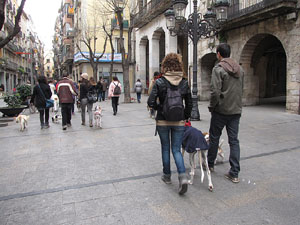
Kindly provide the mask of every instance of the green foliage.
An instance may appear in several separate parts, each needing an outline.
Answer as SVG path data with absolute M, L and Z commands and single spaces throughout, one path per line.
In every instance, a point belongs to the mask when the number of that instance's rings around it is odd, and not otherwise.
M 18 71 L 22 74 L 26 73 L 25 72 L 24 68 L 20 67 L 19 66 Z
M 22 101 L 26 101 L 27 97 L 31 95 L 31 87 L 28 85 L 24 84 L 17 87 L 17 94 L 18 92 L 20 96 Z
M 7 94 L 4 98 L 4 102 L 9 106 L 7 107 L 13 108 L 20 107 L 22 103 L 22 100 L 19 93 L 15 93 L 17 94 Z

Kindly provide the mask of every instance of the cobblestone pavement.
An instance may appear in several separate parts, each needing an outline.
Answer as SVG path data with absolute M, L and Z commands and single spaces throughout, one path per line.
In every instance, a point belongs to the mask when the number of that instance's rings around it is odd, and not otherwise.
M 0 127 L 0 225 L 7 225 L 80 224 L 84 225 L 97 224 L 129 225 L 200 224 L 231 224 L 300 224 L 300 196 L 299 192 L 300 162 L 300 116 L 286 113 L 283 106 L 270 105 L 249 107 L 244 107 L 240 128 L 241 162 L 240 184 L 233 184 L 222 176 L 229 170 L 228 155 L 229 149 L 225 130 L 222 137 L 225 141 L 224 147 L 226 162 L 216 166 L 212 178 L 215 189 L 212 193 L 207 190 L 207 179 L 200 183 L 200 170 L 196 170 L 194 185 L 190 186 L 186 195 L 180 197 L 177 193 L 178 182 L 174 161 L 172 161 L 173 176 L 171 185 L 164 184 L 160 179 L 161 171 L 161 159 L 159 136 L 154 136 L 155 121 L 149 117 L 146 107 L 146 96 L 143 96 L 142 103 L 120 104 L 117 116 L 113 116 L 110 101 L 98 103 L 103 107 L 103 129 L 81 126 L 80 115 L 77 110 L 72 120 L 72 127 L 63 132 L 61 124 L 51 124 L 50 129 L 40 130 L 38 114 L 31 114 L 28 129 L 23 132 L 19 132 L 19 124 L 10 121 L 7 127 Z M 207 102 L 199 102 L 201 121 L 192 122 L 192 125 L 203 131 L 208 131 L 210 118 L 207 108 Z M 185 164 L 188 169 L 188 155 L 185 154 Z

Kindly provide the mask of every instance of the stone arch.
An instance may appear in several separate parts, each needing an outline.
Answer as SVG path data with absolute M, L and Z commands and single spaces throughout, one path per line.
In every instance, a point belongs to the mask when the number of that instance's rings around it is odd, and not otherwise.
M 272 101 L 277 100 L 285 103 L 286 89 L 286 67 L 287 63 L 285 50 L 280 40 L 274 35 L 263 33 L 265 34 L 258 34 L 249 39 L 242 50 L 239 62 L 242 66 L 245 72 L 244 85 L 244 105 L 254 105 L 265 102 L 266 98 L 272 98 Z
M 211 80 L 212 70 L 217 60 L 216 55 L 215 53 L 208 53 L 201 58 L 200 65 L 201 69 L 200 80 L 200 100 L 202 101 L 206 101 L 210 99 L 210 86 Z

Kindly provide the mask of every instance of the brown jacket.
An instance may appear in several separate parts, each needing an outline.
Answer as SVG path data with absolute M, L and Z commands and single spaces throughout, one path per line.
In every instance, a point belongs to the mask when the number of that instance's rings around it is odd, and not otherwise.
M 67 79 L 66 77 L 62 79 L 64 80 L 59 81 L 57 85 L 57 91 L 59 98 L 60 103 L 73 103 L 74 99 L 73 100 L 73 95 L 77 95 L 76 89 L 74 85 L 72 80 Z

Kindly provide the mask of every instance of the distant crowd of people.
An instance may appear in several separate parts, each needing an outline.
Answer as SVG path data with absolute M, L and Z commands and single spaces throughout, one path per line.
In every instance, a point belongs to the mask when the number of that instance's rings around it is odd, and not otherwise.
M 98 101 L 100 102 L 106 100 L 106 93 L 108 89 L 108 96 L 107 97 L 112 99 L 113 114 L 116 115 L 118 107 L 119 96 L 122 93 L 116 94 L 114 90 L 116 86 L 122 88 L 120 83 L 117 77 L 113 77 L 113 80 L 109 86 L 108 85 L 104 78 L 100 77 L 99 81 L 96 83 L 93 77 L 89 77 L 87 73 L 82 73 L 80 81 L 78 83 L 69 78 L 69 77 L 66 73 L 60 81 L 50 80 L 48 82 L 46 76 L 39 76 L 37 80 L 37 85 L 34 87 L 30 102 L 32 104 L 36 107 L 40 114 L 40 121 L 41 129 L 49 128 L 49 108 L 46 103 L 50 98 L 51 100 L 59 99 L 59 106 L 61 109 L 62 125 L 62 129 L 65 130 L 72 125 L 71 121 L 75 103 L 81 108 L 81 124 L 86 125 L 85 113 L 88 112 L 89 119 L 88 122 L 90 127 L 93 127 L 93 104 Z M 58 111 L 58 108 L 53 110 Z M 55 108 L 54 103 L 53 106 Z

